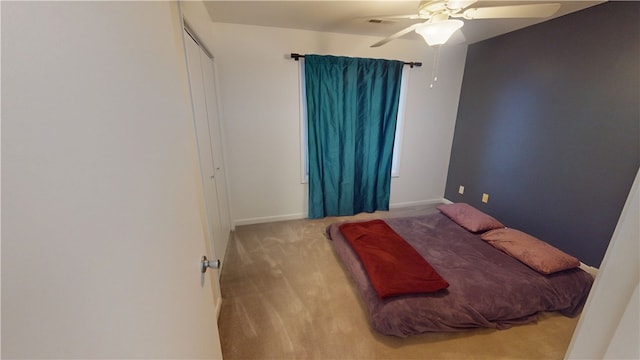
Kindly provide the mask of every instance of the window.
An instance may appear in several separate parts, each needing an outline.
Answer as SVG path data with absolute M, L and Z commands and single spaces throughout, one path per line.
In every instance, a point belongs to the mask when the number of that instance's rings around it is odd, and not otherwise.
M 307 138 L 308 134 L 307 130 L 306 94 L 304 67 L 304 58 L 300 58 L 299 71 L 299 91 L 300 97 L 299 102 L 300 113 L 301 165 L 301 183 L 308 183 L 308 175 L 309 171 L 308 160 L 308 149 Z M 402 72 L 401 88 L 396 127 L 394 143 L 392 165 L 392 177 L 399 177 L 400 167 L 400 162 L 404 124 L 405 104 L 407 89 L 407 70 L 405 67 Z

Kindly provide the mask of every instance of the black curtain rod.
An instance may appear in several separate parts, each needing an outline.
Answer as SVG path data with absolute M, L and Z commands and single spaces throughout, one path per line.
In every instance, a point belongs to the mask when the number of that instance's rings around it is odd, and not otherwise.
M 423 63 L 419 62 L 405 62 L 402 64 L 407 65 L 409 65 L 412 69 L 415 65 L 417 67 L 421 67 Z M 297 61 L 300 59 L 298 58 L 303 58 L 306 56 L 299 54 L 295 53 L 291 53 L 291 58 Z

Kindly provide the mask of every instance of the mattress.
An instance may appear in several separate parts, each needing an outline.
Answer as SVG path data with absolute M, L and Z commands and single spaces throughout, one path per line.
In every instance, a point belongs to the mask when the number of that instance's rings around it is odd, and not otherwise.
M 330 224 L 326 230 L 326 236 L 331 242 L 337 256 L 367 306 L 371 324 L 374 329 L 383 334 L 401 337 L 427 332 L 450 332 L 482 327 L 486 328 L 505 329 L 517 324 L 535 322 L 539 312 L 556 311 L 572 318 L 581 312 L 593 282 L 593 277 L 579 268 L 570 269 L 548 275 L 543 275 L 482 240 L 479 235 L 469 232 L 441 213 L 434 213 L 429 215 L 385 219 L 386 223 L 421 255 L 449 284 L 447 288 L 435 292 L 411 294 L 381 298 L 373 287 L 362 263 L 339 229 L 340 223 Z

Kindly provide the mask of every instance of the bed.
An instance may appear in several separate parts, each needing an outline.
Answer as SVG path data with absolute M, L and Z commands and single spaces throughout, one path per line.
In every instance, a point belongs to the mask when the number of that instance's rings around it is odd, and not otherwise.
M 569 317 L 577 316 L 582 310 L 594 278 L 580 268 L 575 267 L 547 274 L 540 273 L 504 251 L 497 248 L 481 237 L 484 232 L 473 232 L 463 227 L 441 211 L 427 215 L 384 219 L 388 227 L 411 246 L 447 282 L 440 289 L 428 292 L 393 294 L 381 297 L 370 281 L 367 270 L 350 242 L 346 239 L 340 227 L 346 223 L 333 223 L 326 228 L 326 236 L 330 240 L 337 256 L 364 301 L 368 310 L 372 327 L 380 333 L 401 337 L 427 332 L 450 332 L 479 327 L 505 329 L 517 324 L 535 322 L 538 313 L 546 311 L 557 311 Z

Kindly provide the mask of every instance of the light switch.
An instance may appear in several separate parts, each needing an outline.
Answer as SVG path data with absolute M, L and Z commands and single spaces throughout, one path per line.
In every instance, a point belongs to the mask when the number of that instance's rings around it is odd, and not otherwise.
M 489 197 L 490 196 L 486 193 L 483 193 L 482 196 L 482 202 L 484 203 L 488 203 Z
M 461 185 L 459 187 L 459 194 L 463 194 L 464 192 L 464 187 L 465 186 Z

